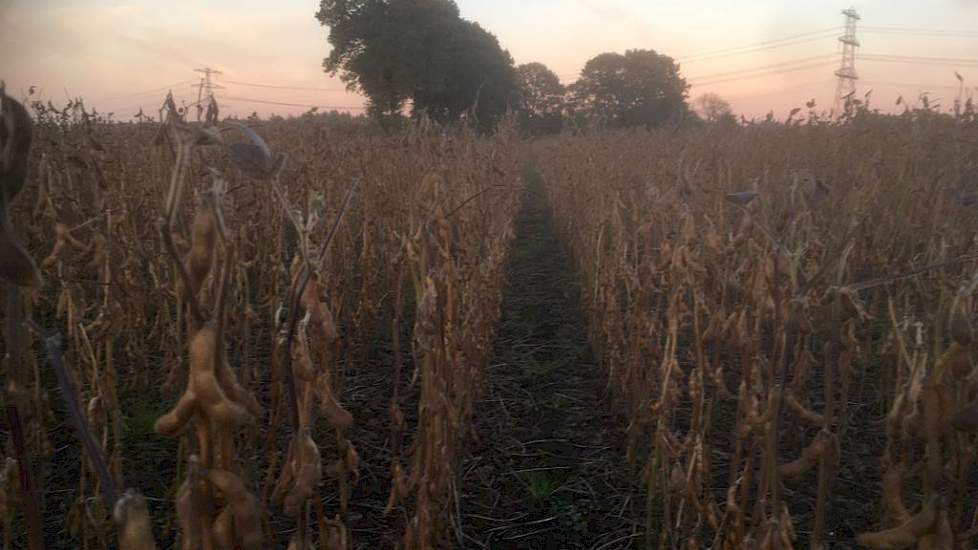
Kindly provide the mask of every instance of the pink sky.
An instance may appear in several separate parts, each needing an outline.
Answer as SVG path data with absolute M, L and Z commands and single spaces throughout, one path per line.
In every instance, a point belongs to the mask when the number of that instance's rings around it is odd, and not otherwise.
M 318 1 L 198 0 L 0 0 L 0 76 L 15 95 L 35 85 L 41 96 L 59 103 L 68 95 L 84 97 L 89 104 L 127 119 L 141 107 L 153 112 L 170 86 L 179 99 L 195 100 L 194 68 L 209 66 L 221 70 L 225 88 L 218 93 L 225 113 L 296 114 L 306 109 L 253 101 L 317 105 L 359 112 L 364 99 L 345 91 L 343 83 L 322 73 L 321 62 L 327 51 L 327 31 L 313 18 Z M 818 7 L 770 0 L 746 1 L 716 0 L 679 3 L 630 0 L 458 0 L 463 15 L 495 33 L 517 62 L 543 61 L 569 84 L 589 58 L 603 52 L 638 48 L 653 49 L 679 59 L 682 72 L 694 85 L 691 97 L 710 90 L 731 101 L 735 111 L 751 118 L 772 110 L 780 117 L 811 98 L 828 109 L 836 86 L 832 73 L 839 61 L 835 28 L 843 25 L 842 4 L 819 2 Z M 949 106 L 958 93 L 954 71 L 961 73 L 972 92 L 978 81 L 978 4 L 972 0 L 942 0 L 923 2 L 873 0 L 855 4 L 862 16 L 861 53 L 963 60 L 926 65 L 859 60 L 860 93 L 872 87 L 875 105 L 889 110 L 898 94 L 911 99 L 925 88 Z M 801 35 L 786 45 L 709 58 L 688 59 L 698 55 Z M 880 28 L 965 31 L 965 36 L 880 32 Z M 761 77 L 747 70 L 777 65 Z M 251 84 L 305 88 L 293 90 L 255 86 Z M 801 66 L 807 69 L 773 73 L 777 69 Z

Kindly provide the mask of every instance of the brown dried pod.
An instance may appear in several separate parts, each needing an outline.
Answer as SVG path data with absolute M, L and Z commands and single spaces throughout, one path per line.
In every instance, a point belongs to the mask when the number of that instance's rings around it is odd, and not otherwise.
M 331 520 L 326 520 L 325 525 L 326 531 L 323 536 L 323 543 L 325 550 L 347 550 L 352 547 L 351 543 L 349 533 L 338 514 Z
M 328 378 L 322 377 L 318 384 L 319 388 L 320 410 L 332 427 L 344 431 L 348 429 L 353 423 L 353 419 L 352 414 L 348 411 L 339 403 L 334 394 L 331 387 Z
M 785 402 L 789 409 L 797 415 L 801 420 L 814 427 L 822 427 L 826 424 L 824 415 L 811 410 L 804 406 L 790 390 L 784 393 Z
M 158 418 L 153 428 L 157 433 L 166 437 L 174 437 L 184 430 L 197 411 L 197 402 L 196 395 L 189 386 L 178 402 L 171 411 Z
M 298 459 L 295 466 L 295 476 L 292 489 L 286 496 L 284 500 L 284 509 L 289 515 L 296 516 L 301 513 L 302 507 L 308 499 L 312 497 L 322 478 L 322 466 L 319 450 L 315 443 L 309 435 L 305 435 L 300 440 L 296 455 Z
M 188 477 L 181 486 L 176 497 L 176 507 L 181 536 L 180 537 L 182 550 L 197 550 L 204 547 L 204 541 L 198 539 L 206 535 L 196 528 L 200 523 L 202 511 L 195 510 L 192 483 Z
M 936 524 L 934 533 L 931 538 L 930 542 L 932 550 L 954 550 L 956 547 L 955 534 L 946 510 L 942 510 L 939 514 Z
M 391 512 L 398 502 L 406 498 L 410 489 L 406 476 L 402 467 L 399 463 L 395 463 L 392 468 L 391 483 L 388 499 L 382 515 L 386 516 Z
M 235 548 L 235 542 L 233 517 L 230 505 L 223 508 L 217 515 L 211 527 L 211 537 L 215 545 L 219 548 Z
M 272 502 L 283 503 L 283 507 L 287 514 L 294 517 L 301 513 L 302 506 L 314 493 L 322 478 L 322 466 L 319 450 L 306 429 L 304 434 L 298 436 L 290 445 L 282 473 L 273 491 Z
M 352 482 L 354 485 L 359 482 L 360 474 L 359 470 L 360 458 L 355 448 L 351 443 L 347 442 L 346 445 L 346 450 L 343 457 L 344 469 L 351 474 Z
M 863 321 L 873 318 L 865 309 L 860 301 L 857 293 L 853 288 L 847 287 L 831 287 L 826 292 L 821 301 L 821 305 L 826 306 L 837 306 L 841 316 L 841 320 L 847 320 L 853 318 Z
M 291 536 L 290 541 L 286 549 L 287 550 L 308 550 L 308 548 L 303 542 L 298 532 L 296 532 Z
M 779 472 L 782 478 L 787 479 L 798 477 L 818 464 L 818 460 L 834 449 L 835 441 L 835 436 L 826 430 L 821 430 L 807 447 L 803 449 L 801 455 L 796 459 L 779 467 Z
M 727 493 L 725 501 L 725 513 L 734 515 L 740 512 L 737 499 L 738 484 L 731 484 L 727 489 Z
M 282 471 L 272 491 L 271 497 L 271 501 L 275 503 L 280 503 L 293 484 L 295 476 L 296 450 L 296 444 L 297 440 L 294 437 L 290 442 L 288 447 L 283 465 Z
M 973 330 L 970 319 L 971 315 L 971 303 L 970 296 L 962 296 L 959 292 L 952 304 L 949 319 L 949 331 L 955 342 L 962 346 L 969 346 L 973 339 Z
M 314 334 L 319 338 L 319 342 L 326 346 L 332 345 L 338 337 L 338 330 L 332 313 L 321 299 L 321 286 L 319 280 L 319 275 L 314 273 L 307 282 L 300 299 L 301 308 L 309 315 L 309 324 L 316 329 Z M 291 267 L 291 274 L 294 283 L 301 272 L 301 262 L 297 255 Z
M 904 504 L 903 497 L 904 468 L 898 464 L 885 469 L 882 479 L 882 492 L 881 501 L 882 507 L 889 517 L 900 523 L 904 523 L 910 519 L 911 515 Z
M 308 323 L 304 320 L 297 323 L 294 341 L 292 348 L 292 369 L 296 377 L 305 382 L 312 382 L 316 380 L 317 374 L 312 363 L 311 355 L 306 327 Z
M 158 434 L 171 437 L 183 430 L 196 413 L 202 413 L 210 420 L 221 426 L 231 426 L 241 424 L 248 420 L 249 414 L 247 409 L 230 398 L 219 382 L 215 366 L 215 355 L 217 343 L 216 327 L 214 322 L 208 322 L 195 333 L 190 344 L 190 373 L 187 387 L 174 409 L 159 418 L 154 426 Z
M 243 550 L 260 550 L 263 546 L 263 538 L 261 529 L 262 521 L 262 514 L 261 507 L 256 497 L 248 491 L 240 477 L 230 472 L 217 469 L 212 469 L 207 472 L 207 479 L 222 493 L 227 504 L 226 512 L 228 508 L 233 516 L 234 535 L 235 539 Z
M 253 417 L 258 418 L 262 416 L 263 411 L 261 406 L 253 394 L 244 388 L 239 382 L 237 376 L 231 368 L 227 358 L 227 353 L 222 353 L 223 359 L 216 370 L 217 379 L 221 387 L 232 401 L 245 408 Z
M 191 247 L 187 261 L 188 274 L 190 275 L 191 295 L 195 296 L 199 293 L 201 286 L 213 267 L 217 237 L 217 229 L 213 214 L 209 209 L 205 208 L 197 213 L 193 222 Z
M 55 243 L 51 251 L 48 255 L 41 263 L 41 267 L 45 269 L 49 268 L 57 262 L 61 255 L 66 244 L 68 228 L 65 224 L 58 222 L 55 227 Z
M 113 518 L 119 529 L 119 550 L 156 550 L 156 545 L 152 532 L 152 525 L 145 499 L 135 490 L 129 489 L 116 501 L 113 511 Z
M 394 401 L 392 401 L 389 406 L 389 412 L 392 425 L 399 430 L 404 430 L 406 426 L 406 421 L 402 410 L 398 404 Z
M 937 372 L 942 372 L 950 371 L 955 380 L 962 380 L 968 377 L 973 369 L 972 354 L 972 350 L 971 346 L 964 346 L 954 341 L 944 353 L 939 357 Z
M 951 420 L 951 424 L 953 428 L 959 431 L 974 431 L 978 430 L 978 398 L 970 403 L 954 415 Z
M 937 513 L 933 505 L 929 503 L 917 514 L 897 527 L 881 531 L 857 535 L 857 543 L 861 546 L 877 549 L 900 549 L 907 548 L 918 542 L 920 538 L 934 530 L 937 522 Z

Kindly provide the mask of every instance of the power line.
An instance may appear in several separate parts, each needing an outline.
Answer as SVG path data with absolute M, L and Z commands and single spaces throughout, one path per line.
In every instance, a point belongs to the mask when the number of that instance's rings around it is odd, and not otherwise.
M 108 102 L 137 96 L 164 92 L 176 87 L 188 84 L 196 81 L 196 79 L 190 79 L 148 90 L 123 94 L 109 97 L 101 100 L 103 102 Z
M 870 33 L 879 34 L 911 35 L 918 36 L 955 37 L 970 38 L 978 38 L 978 31 L 930 29 L 889 27 L 869 26 L 861 27 L 862 31 Z
M 330 110 L 350 110 L 361 111 L 365 109 L 363 106 L 326 106 L 322 105 L 306 104 L 283 102 L 253 98 L 249 98 L 230 96 L 223 96 L 219 99 L 225 100 L 261 104 L 266 104 L 283 106 L 321 109 Z
M 785 68 L 800 64 L 805 64 L 817 61 L 822 61 L 837 57 L 834 53 L 789 60 L 767 65 L 753 67 L 749 68 L 697 76 L 692 76 L 688 79 L 692 81 L 699 80 L 710 80 L 730 76 L 734 76 L 742 74 L 773 69 Z
M 722 83 L 756 78 L 775 75 L 788 72 L 792 72 L 830 66 L 836 63 L 830 60 L 821 62 L 798 66 L 765 71 L 747 75 L 703 81 L 691 82 L 691 86 L 695 86 L 699 87 Z
M 834 37 L 834 34 L 825 34 L 827 35 L 818 36 L 794 41 L 771 45 L 735 51 L 692 59 L 684 60 L 676 60 L 687 64 L 703 61 L 717 59 L 751 53 L 767 51 L 785 47 L 825 40 Z
M 978 65 L 978 59 L 934 57 L 909 56 L 885 54 L 859 54 L 859 60 L 915 64 L 938 65 L 950 65 L 955 66 L 959 65 L 972 66 Z
M 782 44 L 782 43 L 796 40 L 800 38 L 837 32 L 840 28 L 836 26 L 818 30 L 788 36 L 776 39 L 735 47 L 725 48 L 677 58 L 676 61 L 689 61 L 703 59 L 709 57 L 726 55 L 730 52 L 737 50 L 745 50 L 764 47 L 778 47 L 789 44 Z M 817 39 L 822 38 L 822 35 L 812 39 Z M 739 53 L 747 53 L 745 52 L 736 52 Z
M 291 86 L 273 85 L 267 84 L 253 83 L 233 80 L 221 79 L 220 82 L 228 84 L 233 84 L 252 87 L 272 89 L 303 91 L 311 91 L 330 92 L 347 91 L 347 88 L 325 88 L 313 87 Z
M 774 49 L 782 47 L 818 41 L 832 36 L 842 27 L 830 27 L 824 29 L 798 34 L 742 46 L 720 49 L 693 55 L 675 58 L 675 61 L 687 63 L 710 59 L 719 58 Z M 580 75 L 567 73 L 557 75 L 562 79 L 576 78 Z M 740 71 L 731 71 L 730 74 L 751 70 L 758 70 L 762 67 Z M 720 75 L 716 74 L 703 77 L 691 77 L 694 78 L 709 78 Z M 719 73 L 724 75 L 729 73 Z
M 803 89 L 809 89 L 825 85 L 836 82 L 834 78 L 822 78 L 818 80 L 812 80 L 795 84 L 785 87 L 774 89 L 760 93 L 756 93 L 733 95 L 728 95 L 724 94 L 724 98 L 730 100 L 750 99 L 782 94 L 793 91 Z
M 862 82 L 868 85 L 884 87 L 900 87 L 904 88 L 931 89 L 942 89 L 959 90 L 961 85 L 950 85 L 932 84 L 916 83 L 896 82 L 872 80 L 863 80 Z

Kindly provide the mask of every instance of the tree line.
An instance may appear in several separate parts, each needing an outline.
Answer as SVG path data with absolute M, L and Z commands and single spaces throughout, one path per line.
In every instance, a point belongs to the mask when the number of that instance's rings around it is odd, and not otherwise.
M 565 87 L 556 74 L 540 62 L 517 65 L 495 36 L 476 23 L 463 19 L 454 0 L 321 0 L 316 18 L 329 29 L 330 52 L 323 64 L 325 70 L 368 98 L 368 113 L 381 120 L 399 120 L 405 112 L 444 124 L 467 117 L 488 131 L 507 113 L 516 113 L 523 130 L 535 134 L 555 133 L 567 128 L 651 128 L 669 124 L 703 122 L 687 101 L 689 88 L 674 59 L 653 50 L 635 49 L 620 53 L 603 53 L 589 60 L 575 82 Z M 709 122 L 731 122 L 730 107 L 717 96 L 697 98 L 698 109 Z

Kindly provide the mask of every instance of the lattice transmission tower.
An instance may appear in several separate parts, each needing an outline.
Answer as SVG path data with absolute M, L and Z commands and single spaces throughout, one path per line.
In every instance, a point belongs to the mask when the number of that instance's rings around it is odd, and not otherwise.
M 195 72 L 202 73 L 203 75 L 196 87 L 198 87 L 198 96 L 195 104 L 197 108 L 197 119 L 199 120 L 204 110 L 204 105 L 209 103 L 214 94 L 214 90 L 219 89 L 224 89 L 224 86 L 214 83 L 212 79 L 212 75 L 219 75 L 224 74 L 220 71 L 207 67 L 200 69 L 195 69 Z
M 846 18 L 845 30 L 843 35 L 838 38 L 842 46 L 842 56 L 840 66 L 834 73 L 838 79 L 833 108 L 833 115 L 838 116 L 843 112 L 845 99 L 855 93 L 858 76 L 855 66 L 856 50 L 860 45 L 856 37 L 856 24 L 861 18 L 853 7 L 842 11 Z

